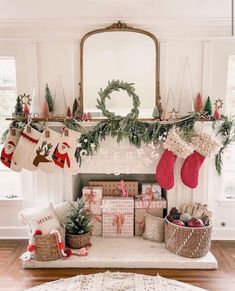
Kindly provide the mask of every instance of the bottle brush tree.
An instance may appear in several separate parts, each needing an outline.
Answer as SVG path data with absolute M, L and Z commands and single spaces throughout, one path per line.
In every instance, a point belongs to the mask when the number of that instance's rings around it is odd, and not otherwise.
M 46 84 L 45 93 L 45 98 L 47 102 L 49 108 L 49 112 L 52 112 L 53 110 L 54 105 L 53 103 L 53 99 L 51 95 L 50 88 L 49 90 L 48 84 Z
M 195 111 L 198 112 L 202 112 L 203 108 L 202 96 L 199 92 L 198 94 L 195 101 Z
M 20 98 L 18 95 L 16 102 L 14 114 L 16 115 L 20 115 L 23 114 L 23 109 Z
M 160 116 L 159 111 L 157 106 L 155 106 L 153 110 L 152 117 L 156 119 L 159 118 L 160 118 Z
M 85 205 L 85 203 L 83 199 L 78 199 L 77 202 L 73 203 L 73 204 L 69 213 L 68 212 L 66 227 L 67 232 L 74 235 L 81 235 L 86 233 L 90 231 L 92 226 L 90 213 L 86 210 Z
M 204 109 L 204 111 L 207 115 L 211 116 L 212 114 L 212 105 L 210 97 L 208 96 Z

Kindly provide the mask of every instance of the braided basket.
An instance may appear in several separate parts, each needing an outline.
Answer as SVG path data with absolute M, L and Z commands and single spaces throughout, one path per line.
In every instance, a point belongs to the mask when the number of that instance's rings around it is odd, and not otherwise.
M 36 246 L 36 250 L 34 255 L 34 259 L 40 261 L 47 261 L 56 260 L 60 258 L 61 258 L 61 254 L 58 242 L 57 236 L 54 234 L 50 234 L 46 235 L 34 235 L 35 244 Z M 61 226 L 60 233 L 62 241 L 63 242 L 65 242 L 65 230 L 64 226 Z
M 166 248 L 170 251 L 180 256 L 192 258 L 196 258 L 201 257 L 205 255 L 209 252 L 211 243 L 212 224 L 210 222 L 210 225 L 205 227 L 196 228 L 188 227 L 182 227 L 172 223 L 165 217 L 165 240 Z
M 67 232 L 66 233 L 66 243 L 70 248 L 79 249 L 83 247 L 89 246 L 90 242 L 91 233 L 89 232 L 86 233 L 81 235 L 74 235 Z

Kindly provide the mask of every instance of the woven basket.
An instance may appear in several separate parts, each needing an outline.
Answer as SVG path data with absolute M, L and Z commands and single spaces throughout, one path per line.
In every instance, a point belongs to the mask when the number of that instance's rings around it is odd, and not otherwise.
M 47 235 L 34 235 L 34 237 L 36 248 L 34 259 L 40 261 L 47 261 L 56 260 L 60 258 L 61 258 L 61 253 L 58 244 L 57 236 L 54 234 L 51 235 L 49 234 Z M 61 236 L 62 242 L 65 242 L 65 229 L 63 225 L 59 231 Z
M 74 235 L 67 232 L 66 233 L 66 243 L 70 248 L 79 249 L 83 247 L 85 247 L 89 245 L 90 243 L 90 239 L 91 233 L 89 232 L 85 234 L 79 235 Z
M 172 252 L 180 256 L 192 258 L 196 258 L 201 257 L 205 255 L 209 252 L 211 243 L 212 224 L 206 227 L 195 228 L 189 227 L 184 227 L 178 226 L 170 222 L 166 217 L 165 222 L 165 241 L 167 249 Z

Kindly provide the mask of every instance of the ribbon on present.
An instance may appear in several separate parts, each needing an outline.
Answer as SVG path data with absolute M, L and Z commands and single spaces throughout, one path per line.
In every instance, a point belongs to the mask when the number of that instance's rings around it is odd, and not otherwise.
M 124 223 L 125 219 L 125 218 L 124 214 L 116 214 L 113 220 L 113 226 L 116 226 L 116 232 L 117 234 L 121 234 L 122 232 L 122 227 Z
M 124 197 L 128 197 L 128 191 L 125 184 L 124 180 L 122 180 L 117 184 L 117 188 L 120 192 L 121 190 L 121 196 Z
M 147 209 L 151 208 L 151 203 L 153 199 L 154 195 L 153 190 L 152 192 L 152 187 L 150 186 L 148 186 L 145 191 L 145 192 L 140 195 L 139 198 L 141 200 L 142 204 L 142 208 L 146 208 Z M 147 203 L 147 207 L 145 207 L 145 202 L 146 200 L 148 204 Z
M 101 220 L 101 215 L 93 213 L 92 209 L 90 208 L 85 209 L 88 211 L 86 212 L 89 212 L 92 218 L 93 218 L 100 223 L 101 223 L 102 219 Z
M 92 187 L 90 187 L 85 190 L 90 190 L 90 192 L 84 194 L 84 198 L 85 202 L 88 202 L 89 204 L 89 209 L 91 208 L 91 204 L 96 204 L 96 194 Z
M 145 227 L 145 222 L 143 221 L 139 221 L 141 222 L 136 222 L 136 223 L 141 230 L 144 231 Z

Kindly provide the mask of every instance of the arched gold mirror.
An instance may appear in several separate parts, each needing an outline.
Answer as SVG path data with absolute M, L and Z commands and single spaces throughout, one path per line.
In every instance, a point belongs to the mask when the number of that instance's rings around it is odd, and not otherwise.
M 102 118 L 102 112 L 96 108 L 99 88 L 106 88 L 108 81 L 115 79 L 133 84 L 140 99 L 140 111 L 139 118 L 147 118 L 151 117 L 154 106 L 160 105 L 159 79 L 159 51 L 157 38 L 150 32 L 128 26 L 128 25 L 119 21 L 105 28 L 92 31 L 83 36 L 80 45 L 80 57 L 81 81 L 80 104 L 83 112 L 90 112 L 93 118 Z M 120 115 L 126 115 L 132 107 L 132 100 L 126 96 L 126 92 L 112 92 L 112 99 L 107 101 L 107 107 L 110 111 Z

